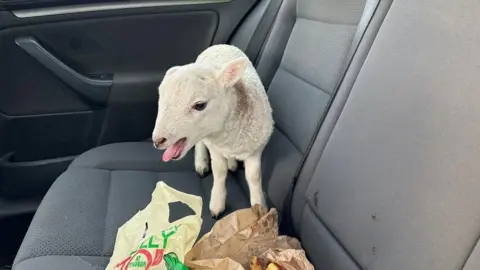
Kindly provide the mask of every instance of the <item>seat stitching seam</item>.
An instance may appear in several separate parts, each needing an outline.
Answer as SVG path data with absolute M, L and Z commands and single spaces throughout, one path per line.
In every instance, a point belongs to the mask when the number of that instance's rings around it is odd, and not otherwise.
M 109 171 L 109 182 L 107 192 L 106 201 L 105 214 L 103 230 L 103 237 L 102 250 L 102 254 L 104 253 L 106 245 L 106 239 L 105 235 L 107 228 L 108 210 L 109 203 L 111 194 L 112 184 L 112 171 Z
M 77 168 L 92 169 L 100 170 L 109 171 L 111 172 L 112 170 L 106 168 L 100 167 L 87 166 L 81 165 L 77 165 L 70 167 L 67 169 L 73 168 Z
M 85 256 L 77 256 L 75 257 L 82 261 L 93 267 L 97 269 L 99 268 L 101 269 L 104 267 L 100 267 L 100 266 L 96 264 L 92 264 L 92 263 L 84 259 Z
M 476 240 L 473 245 L 465 260 L 462 264 L 461 268 L 459 269 L 464 269 L 466 265 L 470 258 L 473 254 L 477 245 L 480 247 L 480 235 L 478 236 L 477 236 Z
M 275 126 L 282 135 L 290 142 L 299 153 L 303 155 L 303 151 L 301 151 L 301 149 L 289 138 L 288 134 L 283 131 L 278 125 L 275 125 Z
M 306 20 L 309 21 L 322 23 L 332 25 L 340 25 L 351 26 L 355 26 L 359 24 L 357 23 L 348 23 L 336 22 L 332 22 L 320 19 L 312 18 L 305 16 L 297 16 L 297 20 L 300 19 Z
M 283 65 L 282 64 L 279 68 L 283 69 L 284 71 L 297 78 L 304 82 L 313 87 L 330 96 L 333 94 L 316 85 L 311 82 L 310 82 L 306 79 L 295 73 L 290 70 Z
M 131 171 L 149 172 L 156 173 L 164 173 L 183 172 L 194 172 L 191 170 L 182 170 L 182 169 L 170 171 L 159 171 L 140 169 L 128 169 L 130 170 L 122 169 L 110 169 L 93 167 L 85 166 L 77 166 L 71 168 L 78 169 L 88 169 L 104 171 L 112 172 Z
M 340 240 L 327 225 L 323 219 L 321 218 L 320 214 L 316 212 L 311 200 L 307 199 L 306 202 L 307 206 L 321 225 L 323 226 L 328 233 L 341 248 L 345 253 L 359 269 L 364 269 L 360 264 L 353 256 Z M 305 208 L 304 208 L 304 213 L 302 213 L 302 218 L 307 209 Z
M 32 259 L 46 257 L 87 257 L 104 258 L 109 258 L 109 256 L 91 255 L 70 255 L 54 254 L 50 254 L 48 255 L 42 255 L 30 257 L 23 259 L 15 263 L 15 265 L 18 265 L 23 262 Z

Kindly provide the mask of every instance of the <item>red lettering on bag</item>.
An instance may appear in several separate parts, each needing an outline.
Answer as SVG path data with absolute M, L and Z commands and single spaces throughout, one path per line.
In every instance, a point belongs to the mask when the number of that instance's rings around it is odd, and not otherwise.
M 162 249 L 156 249 L 155 252 L 154 256 L 152 259 L 152 254 L 146 249 L 141 249 L 136 252 L 136 253 L 131 256 L 130 256 L 119 263 L 114 267 L 114 269 L 123 270 L 128 270 L 128 267 L 132 261 L 137 255 L 144 255 L 147 262 L 145 268 L 145 270 L 147 270 L 154 266 L 158 265 L 162 262 L 163 258 L 164 250 Z

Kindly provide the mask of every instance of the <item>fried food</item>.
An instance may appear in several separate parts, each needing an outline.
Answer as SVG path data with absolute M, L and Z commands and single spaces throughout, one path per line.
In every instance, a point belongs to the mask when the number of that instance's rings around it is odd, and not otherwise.
M 250 269 L 253 270 L 263 270 L 263 268 L 261 264 L 259 259 L 255 256 L 254 256 L 251 261 L 250 265 Z
M 278 266 L 278 265 L 274 263 L 270 263 L 265 270 L 282 270 L 282 268 Z
M 255 256 L 254 256 L 251 261 L 250 266 L 250 270 L 283 270 L 283 268 L 272 262 L 267 265 L 269 266 L 266 267 L 264 266 L 268 264 L 264 262 L 263 262 Z

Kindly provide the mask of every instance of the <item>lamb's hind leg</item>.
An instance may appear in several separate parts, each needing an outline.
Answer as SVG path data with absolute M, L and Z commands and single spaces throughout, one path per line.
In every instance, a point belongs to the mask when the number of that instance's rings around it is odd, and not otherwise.
M 245 159 L 244 164 L 245 168 L 246 178 L 248 184 L 250 195 L 250 202 L 252 206 L 256 204 L 260 204 L 265 207 L 267 206 L 265 200 L 263 193 L 262 184 L 261 160 L 262 152 L 261 151 Z
M 225 210 L 226 198 L 227 194 L 226 185 L 226 180 L 228 172 L 228 164 L 227 159 L 220 154 L 214 151 L 210 151 L 212 164 L 213 182 L 213 186 L 211 192 L 210 204 L 209 207 L 212 217 L 216 218 Z
M 205 177 L 207 173 L 208 173 L 210 169 L 209 165 L 209 156 L 207 148 L 203 142 L 199 141 L 195 146 L 195 169 L 197 173 L 200 177 Z

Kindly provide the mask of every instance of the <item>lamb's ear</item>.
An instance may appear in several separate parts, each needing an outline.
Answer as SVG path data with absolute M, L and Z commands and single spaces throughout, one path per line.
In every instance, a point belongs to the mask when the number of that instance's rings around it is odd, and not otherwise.
M 165 77 L 166 76 L 168 76 L 172 74 L 180 68 L 180 66 L 174 66 L 172 67 L 166 71 Z
M 222 85 L 226 87 L 230 87 L 236 84 L 240 79 L 243 75 L 246 68 L 248 64 L 248 59 L 244 57 L 243 57 L 236 59 L 229 62 L 225 64 L 220 72 L 219 71 L 218 79 Z

